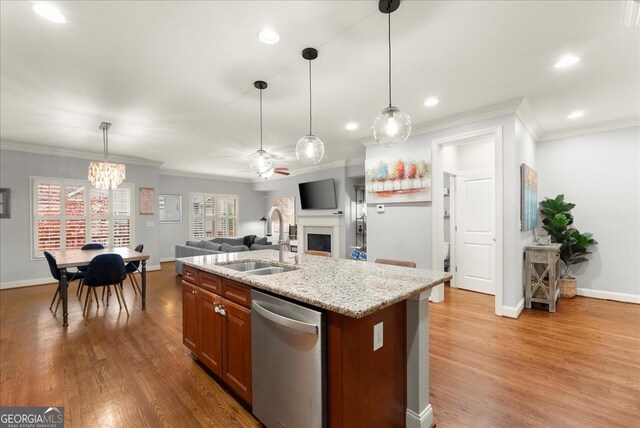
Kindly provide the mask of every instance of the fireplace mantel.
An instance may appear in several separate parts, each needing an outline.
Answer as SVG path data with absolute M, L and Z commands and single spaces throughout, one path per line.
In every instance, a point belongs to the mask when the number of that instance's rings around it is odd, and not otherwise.
M 324 233 L 331 235 L 331 252 L 333 258 L 340 258 L 344 251 L 341 244 L 342 216 L 343 215 L 320 215 L 316 216 L 308 215 L 300 215 L 296 218 L 298 230 L 298 251 L 303 252 L 307 249 L 307 234 L 310 229 L 313 233 L 317 233 L 319 229 L 324 229 Z

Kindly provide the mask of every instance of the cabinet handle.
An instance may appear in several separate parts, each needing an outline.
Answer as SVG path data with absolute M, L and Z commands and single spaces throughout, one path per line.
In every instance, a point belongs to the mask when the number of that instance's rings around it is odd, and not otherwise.
M 192 290 L 192 294 L 198 294 L 198 291 L 196 290 Z
M 220 309 L 218 305 L 216 304 L 214 307 L 214 311 L 215 313 L 219 313 Z
M 192 275 L 192 273 L 190 272 L 186 272 L 186 276 L 191 277 Z
M 220 307 L 218 313 L 222 316 L 226 316 L 226 312 L 224 308 L 225 307 Z

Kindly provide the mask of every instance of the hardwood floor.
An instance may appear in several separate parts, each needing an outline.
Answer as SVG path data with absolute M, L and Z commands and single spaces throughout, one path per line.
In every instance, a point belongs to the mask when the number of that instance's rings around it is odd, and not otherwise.
M 493 297 L 447 288 L 445 304 L 431 304 L 430 347 L 431 402 L 434 408 L 438 427 L 635 427 L 640 419 L 640 306 L 578 297 L 560 301 L 556 315 L 540 309 L 525 310 L 519 320 L 493 316 Z M 60 309 L 57 318 L 47 309 L 56 286 L 50 285 L 0 291 L 0 406 L 36 405 L 41 406 L 64 405 L 67 426 L 162 426 L 257 427 L 262 426 L 196 363 L 182 344 L 181 297 L 180 279 L 173 274 L 173 263 L 164 263 L 161 271 L 149 273 L 147 311 L 140 311 L 140 296 L 135 297 L 127 279 L 125 294 L 131 313 L 129 320 L 113 298 L 108 308 L 92 306 L 89 322 L 85 326 L 80 302 L 75 298 L 75 282 L 70 290 L 70 326 L 62 329 Z

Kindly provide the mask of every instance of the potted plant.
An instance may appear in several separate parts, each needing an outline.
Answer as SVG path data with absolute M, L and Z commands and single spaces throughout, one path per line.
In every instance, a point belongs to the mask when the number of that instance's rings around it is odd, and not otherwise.
M 560 276 L 560 288 L 562 297 L 575 297 L 577 288 L 577 281 L 572 275 L 572 271 L 575 266 L 588 260 L 587 255 L 591 253 L 589 249 L 598 243 L 593 237 L 591 233 L 582 233 L 572 226 L 574 220 L 571 211 L 576 205 L 564 201 L 564 195 L 561 194 L 552 199 L 546 198 L 540 204 L 540 211 L 543 223 L 542 227 L 549 235 L 551 242 L 562 244 L 560 252 L 560 258 L 564 265 L 564 269 Z

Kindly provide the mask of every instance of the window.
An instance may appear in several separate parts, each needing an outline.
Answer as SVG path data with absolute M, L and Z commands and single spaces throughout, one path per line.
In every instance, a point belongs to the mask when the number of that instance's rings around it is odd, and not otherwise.
M 238 195 L 213 194 L 203 193 L 190 193 L 190 238 L 194 240 L 221 237 L 236 237 L 238 234 Z
M 108 191 L 92 188 L 88 181 L 47 178 L 32 178 L 32 191 L 33 197 L 32 254 L 34 258 L 43 257 L 43 251 L 80 248 L 87 242 L 98 242 L 108 246 L 131 246 L 133 234 L 132 198 L 134 186 L 130 184 L 123 184 L 117 189 Z

